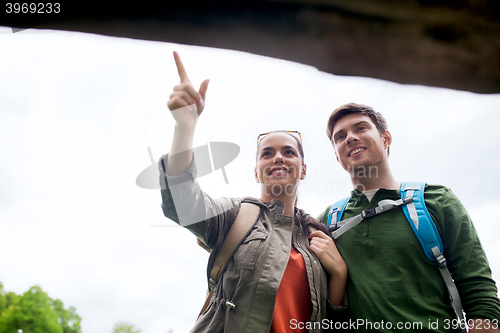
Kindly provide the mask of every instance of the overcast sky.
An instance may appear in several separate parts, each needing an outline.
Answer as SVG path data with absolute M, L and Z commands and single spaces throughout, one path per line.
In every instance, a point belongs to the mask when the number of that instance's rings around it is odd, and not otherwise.
M 500 95 L 482 95 L 439 88 L 399 84 L 373 79 L 330 75 L 309 66 L 240 52 L 69 32 L 29 30 L 13 34 L 11 29 L 0 27 L 0 156 L 0 280 L 7 291 L 21 293 L 38 284 L 50 296 L 78 309 L 84 333 L 110 333 L 116 321 L 127 321 L 146 333 L 186 332 L 191 328 L 204 301 L 207 253 L 196 245 L 196 238 L 161 215 L 159 190 L 140 189 L 135 183 L 137 175 L 151 164 L 148 146 L 156 160 L 169 151 L 174 123 L 165 103 L 179 80 L 172 54 L 175 49 L 179 52 L 192 82 L 197 87 L 206 78 L 210 78 L 205 109 L 198 122 L 195 147 L 214 141 L 232 142 L 241 147 L 240 155 L 225 167 L 229 185 L 219 170 L 199 179 L 204 190 L 214 197 L 261 195 L 253 176 L 257 135 L 271 130 L 285 129 L 302 131 L 308 174 L 300 189 L 299 206 L 315 216 L 339 198 L 348 195 L 351 188 L 348 176 L 337 163 L 325 133 L 326 120 L 333 109 L 347 102 L 367 103 L 386 116 L 393 139 L 390 158 L 394 175 L 401 181 L 419 180 L 448 186 L 456 193 L 472 216 L 496 280 L 500 278 L 500 247 L 497 240 L 500 233 L 499 202 L 500 158 L 498 153 L 500 114 Z

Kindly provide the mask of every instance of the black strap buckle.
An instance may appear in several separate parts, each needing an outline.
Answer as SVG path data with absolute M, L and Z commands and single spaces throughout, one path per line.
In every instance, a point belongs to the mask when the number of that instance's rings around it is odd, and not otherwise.
M 364 219 L 370 218 L 377 215 L 375 208 L 372 208 L 364 210 L 361 213 L 361 217 Z

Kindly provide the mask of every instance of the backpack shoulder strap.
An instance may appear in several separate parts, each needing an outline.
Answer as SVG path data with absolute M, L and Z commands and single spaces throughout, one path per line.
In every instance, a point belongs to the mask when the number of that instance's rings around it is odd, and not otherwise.
M 327 227 L 330 227 L 333 223 L 335 224 L 341 220 L 342 218 L 343 213 L 348 202 L 350 198 L 351 197 L 346 197 L 344 198 L 339 200 L 332 205 L 329 211 L 328 216 L 327 223 Z
M 443 250 L 443 244 L 439 233 L 425 205 L 424 198 L 425 182 L 406 182 L 402 183 L 400 191 L 402 200 L 403 199 L 412 197 L 414 199 L 404 206 L 402 205 L 404 213 L 420 243 L 425 254 L 429 260 L 436 261 L 436 259 L 432 249 L 436 247 L 442 254 Z
M 197 243 L 198 245 L 209 253 L 211 252 L 211 251 L 210 247 L 206 245 L 203 241 L 198 238 L 197 239 Z
M 260 212 L 260 207 L 257 205 L 249 203 L 242 203 L 240 210 L 223 243 L 215 260 L 211 273 L 211 279 L 215 282 L 214 287 L 220 278 L 229 260 L 242 242 L 250 232 L 258 217 Z
M 464 323 L 464 319 L 460 297 L 451 275 L 447 267 L 446 259 L 443 254 L 443 244 L 438 231 L 425 205 L 424 194 L 426 183 L 420 182 L 407 182 L 402 184 L 400 191 L 402 199 L 413 198 L 408 204 L 402 206 L 405 215 L 421 245 L 424 252 L 428 259 L 437 263 L 439 270 L 448 290 L 452 305 L 459 319 Z
M 260 207 L 257 205 L 249 203 L 241 203 L 240 210 L 227 235 L 217 255 L 212 269 L 210 274 L 209 287 L 210 292 L 200 313 L 200 315 L 205 311 L 208 306 L 214 290 L 227 265 L 229 260 L 242 242 L 248 235 L 258 219 L 260 211 Z

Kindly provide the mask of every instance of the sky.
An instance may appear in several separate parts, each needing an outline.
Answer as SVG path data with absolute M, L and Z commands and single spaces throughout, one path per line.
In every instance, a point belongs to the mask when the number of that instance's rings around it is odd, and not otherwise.
M 203 146 L 210 142 L 232 142 L 240 147 L 240 154 L 225 167 L 228 185 L 220 169 L 199 179 L 202 189 L 212 196 L 260 196 L 260 189 L 253 176 L 257 135 L 272 130 L 299 130 L 302 134 L 308 173 L 299 190 L 299 206 L 315 216 L 336 200 L 349 194 L 351 187 L 348 175 L 338 164 L 326 135 L 326 122 L 331 111 L 344 103 L 355 102 L 370 105 L 386 117 L 393 140 L 390 159 L 393 173 L 398 180 L 447 185 L 460 198 L 473 220 L 496 280 L 500 279 L 500 247 L 496 237 L 500 233 L 499 202 L 500 158 L 497 153 L 500 136 L 500 94 L 488 95 L 415 85 L 404 85 L 371 78 L 336 76 L 302 64 L 235 51 L 70 32 L 31 29 L 13 34 L 11 29 L 0 27 L 0 154 L 0 278 L 5 290 L 20 294 L 37 284 L 52 298 L 62 300 L 66 307 L 74 306 L 81 318 L 84 333 L 109 333 L 117 321 L 127 321 L 145 333 L 187 332 L 191 328 L 204 301 L 206 289 L 205 271 L 208 254 L 197 246 L 195 237 L 162 215 L 159 190 L 147 190 L 136 185 L 136 177 L 151 164 L 149 148 L 155 161 L 169 151 L 175 122 L 165 106 L 170 94 L 179 80 L 172 54 L 174 50 L 179 52 L 191 81 L 197 87 L 206 78 L 210 79 L 205 109 L 198 122 L 194 146 Z

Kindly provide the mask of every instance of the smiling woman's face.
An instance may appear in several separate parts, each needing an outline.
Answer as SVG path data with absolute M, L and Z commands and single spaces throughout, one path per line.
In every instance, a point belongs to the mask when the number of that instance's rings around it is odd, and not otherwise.
M 266 188 L 266 192 L 278 195 L 284 193 L 295 194 L 296 188 L 302 179 L 304 179 L 306 172 L 306 168 L 303 164 L 298 142 L 293 136 L 284 132 L 274 132 L 265 136 L 260 142 L 258 147 L 257 162 L 255 173 L 256 180 L 262 184 L 262 186 Z

